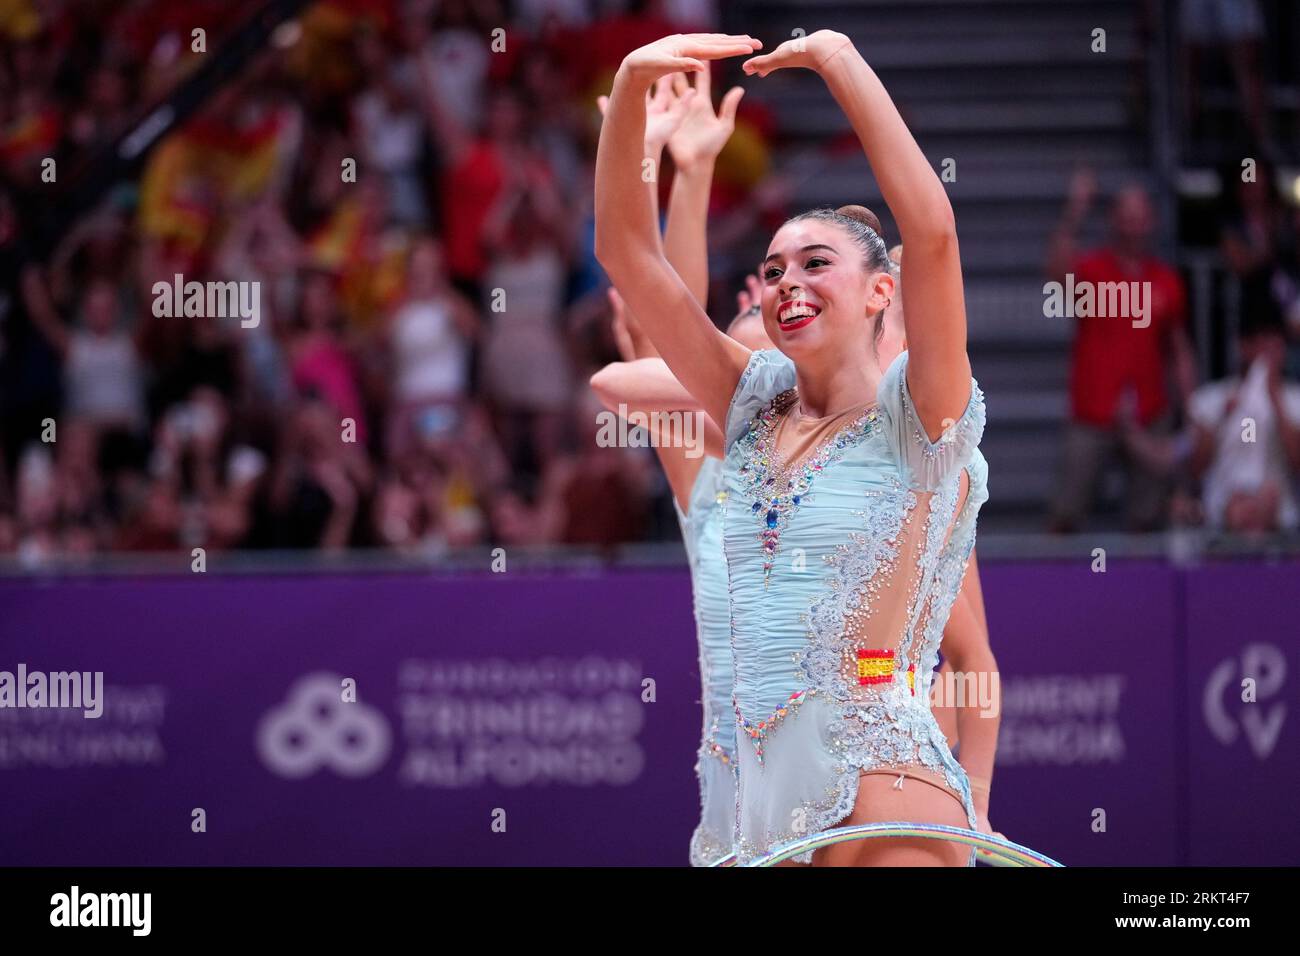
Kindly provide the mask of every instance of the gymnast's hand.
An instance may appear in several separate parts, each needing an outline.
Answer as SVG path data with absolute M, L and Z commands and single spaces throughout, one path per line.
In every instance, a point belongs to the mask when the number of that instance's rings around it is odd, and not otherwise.
M 748 75 L 763 77 L 776 70 L 787 68 L 804 68 L 817 71 L 833 56 L 842 49 L 852 45 L 852 41 L 844 34 L 828 30 L 819 30 L 807 36 L 796 37 L 782 43 L 770 53 L 752 57 L 743 64 L 742 69 Z
M 976 818 L 978 831 L 1001 839 L 1008 839 L 1000 832 L 996 831 L 992 828 L 986 811 L 977 810 Z
M 628 80 L 647 87 L 659 77 L 676 72 L 699 72 L 708 69 L 705 61 L 752 53 L 763 45 L 760 41 L 746 35 L 712 34 L 673 34 L 636 49 L 624 58 L 618 72 Z
M 695 97 L 695 91 L 685 81 L 684 74 L 664 75 L 656 80 L 647 94 L 646 109 L 646 125 L 644 139 L 644 153 L 657 161 L 664 147 L 680 127 L 687 114 L 688 105 Z M 597 98 L 597 104 L 603 118 L 608 109 L 609 97 L 602 95 Z
M 722 151 L 734 129 L 736 112 L 744 90 L 740 87 L 733 87 L 723 96 L 716 113 L 712 103 L 710 70 L 706 69 L 697 74 L 694 89 L 690 86 L 684 73 L 673 74 L 671 79 L 678 96 L 686 101 L 683 121 L 668 140 L 668 148 L 678 169 L 689 169 L 703 162 L 710 162 Z
M 737 312 L 732 321 L 736 321 L 747 315 L 754 314 L 761 316 L 761 306 L 762 286 L 757 276 L 752 273 L 745 276 L 746 288 L 740 290 L 737 294 Z

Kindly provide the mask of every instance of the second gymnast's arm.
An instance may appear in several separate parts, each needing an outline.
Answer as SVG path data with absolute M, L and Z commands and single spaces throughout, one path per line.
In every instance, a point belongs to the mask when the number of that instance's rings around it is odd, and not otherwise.
M 664 256 L 702 308 L 707 308 L 708 280 L 707 215 L 716 156 L 729 139 L 742 90 L 738 86 L 727 93 L 716 113 L 712 104 L 710 72 L 706 70 L 696 75 L 695 99 L 688 105 L 685 117 L 668 141 L 675 168 L 664 232 Z M 646 412 L 661 411 L 701 412 L 701 404 L 679 383 L 644 332 L 642 323 L 624 302 L 626 339 L 620 342 L 623 361 L 608 365 L 593 375 L 589 383 L 607 408 Z M 662 463 L 672 479 L 670 460 L 682 453 L 656 445 Z M 679 95 L 688 89 L 684 74 L 673 74 L 672 82 Z M 709 447 L 720 433 L 713 421 L 705 417 Z M 658 166 L 659 154 L 647 145 L 646 155 Z M 618 296 L 612 303 L 619 310 Z
M 590 378 L 590 386 L 606 408 L 624 416 L 631 413 L 676 412 L 695 415 L 702 422 L 705 454 L 722 458 L 723 442 L 721 431 L 711 418 L 703 413 L 700 403 L 678 381 L 646 335 L 639 321 L 614 290 L 610 297 L 615 314 L 615 337 L 622 361 L 609 363 Z M 680 175 L 674 182 L 667 221 L 665 243 L 670 264 L 677 268 L 682 255 L 705 244 L 706 219 L 704 212 L 708 199 L 708 190 L 689 190 L 682 196 Z M 654 446 L 682 511 L 688 510 L 689 496 L 700 462 L 669 442 L 660 442 Z M 707 274 L 693 291 L 701 302 L 707 288 Z
M 650 202 L 641 177 L 647 83 L 626 70 L 626 61 L 616 76 L 600 136 L 596 166 L 596 254 L 631 310 L 635 313 L 678 380 L 693 394 L 713 421 L 724 421 L 733 393 L 751 352 L 717 329 L 665 257 Z
M 972 779 L 991 782 L 994 767 L 1001 710 L 1001 696 L 996 659 L 991 649 L 976 556 L 974 552 L 945 628 L 941 648 L 946 662 L 960 681 L 970 674 L 976 677 L 975 698 L 963 701 L 964 706 L 956 707 L 957 736 L 960 744 L 960 763 Z M 989 796 L 988 790 L 971 790 L 977 810 L 987 815 Z M 985 689 L 990 693 L 990 699 L 982 699 Z

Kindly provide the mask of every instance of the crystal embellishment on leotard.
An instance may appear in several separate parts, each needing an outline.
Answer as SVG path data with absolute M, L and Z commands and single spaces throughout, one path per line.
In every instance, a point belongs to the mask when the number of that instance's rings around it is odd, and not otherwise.
M 693 834 L 690 845 L 690 862 L 697 867 L 706 867 L 711 866 L 729 855 L 731 851 L 731 845 L 723 838 L 713 833 L 703 826 L 699 826 Z
M 715 742 L 710 742 L 705 745 L 704 751 L 707 755 L 718 759 L 724 764 L 730 765 L 731 759 L 725 748 Z
M 744 444 L 743 461 L 739 469 L 743 481 L 747 482 L 746 493 L 751 500 L 750 513 L 762 521 L 758 537 L 764 553 L 763 573 L 765 588 L 769 583 L 782 532 L 799 506 L 811 493 L 814 480 L 827 466 L 872 433 L 880 419 L 875 406 L 868 408 L 856 419 L 822 443 L 793 473 L 783 466 L 776 453 L 776 428 L 782 418 L 798 398 L 797 390 L 792 388 L 777 395 L 755 418 L 739 441 Z
M 720 760 L 724 765 L 731 765 L 733 761 L 732 755 L 722 744 L 718 743 L 717 738 L 720 728 L 720 718 L 715 715 L 711 723 L 710 729 L 700 745 L 699 756 L 710 757 Z
M 784 704 L 763 720 L 755 722 L 748 721 L 736 707 L 737 722 L 754 743 L 756 757 L 761 766 L 763 762 L 764 754 L 763 746 L 766 738 L 782 719 L 793 713 L 808 696 L 815 694 L 815 690 L 805 690 L 801 689 L 791 694 Z

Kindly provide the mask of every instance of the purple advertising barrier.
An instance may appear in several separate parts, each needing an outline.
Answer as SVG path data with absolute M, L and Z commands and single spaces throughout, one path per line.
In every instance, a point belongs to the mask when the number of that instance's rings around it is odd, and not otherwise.
M 360 864 L 684 864 L 699 805 L 692 768 L 700 729 L 699 684 L 688 576 L 684 570 L 620 572 L 462 576 L 288 576 L 36 581 L 0 580 L 0 670 L 103 672 L 105 706 L 98 719 L 70 709 L 0 709 L 0 865 Z M 355 680 L 356 702 L 341 703 L 346 680 Z
M 103 671 L 102 716 L 71 708 L 0 708 L 0 865 L 334 864 L 683 864 L 699 801 L 692 769 L 700 722 L 698 674 L 686 571 L 642 569 L 492 575 L 353 574 L 0 580 L 0 672 Z M 1290 636 L 1298 569 L 1246 562 L 1185 573 L 1153 561 L 1112 561 L 1104 574 L 1078 562 L 984 562 L 981 573 L 1004 701 L 990 821 L 1005 834 L 1071 865 L 1297 862 L 1296 837 L 1282 802 L 1300 776 L 1280 659 L 1295 673 L 1295 641 Z M 1258 703 L 1240 703 L 1242 675 L 1254 676 Z
M 1214 563 L 1187 572 L 1189 771 L 1187 785 L 1190 814 L 1190 863 L 1197 865 L 1300 865 L 1300 828 L 1296 824 L 1296 795 L 1300 782 L 1300 737 L 1297 730 L 1297 683 L 1300 678 L 1300 655 L 1297 650 L 1297 602 L 1300 597 L 1300 561 L 1274 564 Z
M 992 647 L 1002 676 L 1003 707 L 989 818 L 994 829 L 1067 865 L 1173 865 L 1179 862 L 1178 792 L 1175 774 L 1179 736 L 1175 670 L 1177 639 L 1176 572 L 1160 562 L 1110 560 L 1105 571 L 1094 572 L 1091 556 L 1073 562 L 980 563 Z

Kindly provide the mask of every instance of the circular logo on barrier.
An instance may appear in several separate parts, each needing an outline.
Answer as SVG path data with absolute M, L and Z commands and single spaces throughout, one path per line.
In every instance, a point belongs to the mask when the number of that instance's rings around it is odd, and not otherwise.
M 1205 686 L 1202 703 L 1204 720 L 1214 737 L 1226 747 L 1236 742 L 1240 728 L 1254 756 L 1262 762 L 1270 757 L 1278 740 L 1286 715 L 1286 704 L 1280 700 L 1268 707 L 1262 702 L 1281 696 L 1286 683 L 1286 656 L 1278 646 L 1262 642 L 1247 644 L 1242 650 L 1239 658 L 1228 658 L 1219 663 L 1209 676 Z M 1244 704 L 1230 712 L 1225 703 L 1238 695 Z
M 342 677 L 327 673 L 316 673 L 304 676 L 292 687 L 287 702 L 263 715 L 256 732 L 257 751 L 264 765 L 275 774 L 289 778 L 302 778 L 325 766 L 345 777 L 362 777 L 377 771 L 388 757 L 391 747 L 391 731 L 386 718 L 376 709 L 357 702 L 343 702 L 341 691 Z

